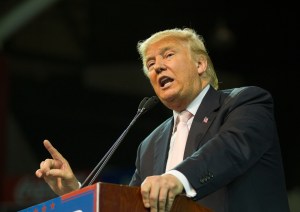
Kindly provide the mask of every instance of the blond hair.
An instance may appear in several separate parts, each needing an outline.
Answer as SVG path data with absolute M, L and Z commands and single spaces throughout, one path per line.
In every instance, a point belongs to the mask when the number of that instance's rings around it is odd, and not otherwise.
M 143 63 L 143 69 L 145 74 L 147 75 L 148 71 L 146 64 L 146 61 L 145 54 L 149 46 L 154 43 L 167 37 L 173 37 L 179 39 L 188 43 L 190 48 L 191 54 L 194 59 L 201 55 L 205 57 L 207 61 L 207 68 L 205 73 L 206 73 L 204 77 L 206 77 L 211 85 L 216 89 L 218 89 L 218 79 L 215 72 L 213 64 L 209 56 L 205 46 L 203 37 L 197 34 L 193 29 L 187 28 L 182 29 L 176 28 L 172 29 L 164 30 L 151 35 L 148 39 L 141 41 L 138 42 L 137 46 L 138 52 Z

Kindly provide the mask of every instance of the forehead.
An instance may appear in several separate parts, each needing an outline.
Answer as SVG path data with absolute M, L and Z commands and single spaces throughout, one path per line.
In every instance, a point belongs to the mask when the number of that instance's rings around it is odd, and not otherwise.
M 167 50 L 173 50 L 186 49 L 188 43 L 178 38 L 172 37 L 166 37 L 159 40 L 150 43 L 146 49 L 145 54 L 146 57 L 150 57 L 156 54 L 159 54 Z

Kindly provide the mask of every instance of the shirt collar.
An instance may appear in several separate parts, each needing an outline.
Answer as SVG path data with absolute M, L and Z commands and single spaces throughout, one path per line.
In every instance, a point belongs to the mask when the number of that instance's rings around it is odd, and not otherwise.
M 209 89 L 210 85 L 208 84 L 198 95 L 187 107 L 186 110 L 187 110 L 195 116 L 196 113 L 204 97 Z M 177 117 L 179 114 L 179 113 L 173 110 L 173 114 L 174 120 L 175 121 Z

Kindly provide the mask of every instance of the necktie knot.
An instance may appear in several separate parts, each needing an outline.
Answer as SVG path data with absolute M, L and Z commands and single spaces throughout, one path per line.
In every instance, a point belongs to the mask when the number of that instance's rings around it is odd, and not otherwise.
M 187 123 L 187 122 L 192 116 L 192 115 L 189 111 L 185 110 L 181 112 L 178 116 L 179 123 L 180 122 L 182 122 Z

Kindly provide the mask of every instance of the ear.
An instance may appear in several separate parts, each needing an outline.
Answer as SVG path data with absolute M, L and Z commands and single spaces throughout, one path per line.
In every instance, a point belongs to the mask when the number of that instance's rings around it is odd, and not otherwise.
M 206 71 L 207 67 L 207 60 L 205 56 L 204 55 L 200 55 L 198 58 L 197 62 L 196 66 L 197 64 L 197 70 L 199 75 L 201 75 Z

